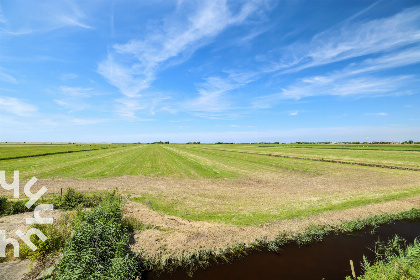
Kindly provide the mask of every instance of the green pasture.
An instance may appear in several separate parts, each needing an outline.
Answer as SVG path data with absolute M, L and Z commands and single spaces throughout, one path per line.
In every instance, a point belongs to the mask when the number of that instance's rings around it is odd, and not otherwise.
M 228 145 L 193 145 L 198 148 L 222 149 L 235 151 L 261 153 L 262 154 L 274 154 L 290 156 L 305 157 L 321 159 L 327 159 L 369 163 L 410 167 L 420 167 L 420 145 L 367 145 L 363 148 L 359 147 L 364 145 L 276 145 L 268 145 L 248 144 Z

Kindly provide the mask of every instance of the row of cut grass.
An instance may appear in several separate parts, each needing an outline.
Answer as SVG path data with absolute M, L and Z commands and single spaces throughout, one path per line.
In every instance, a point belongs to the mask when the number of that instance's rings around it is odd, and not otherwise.
M 19 158 L 32 157 L 67 153 L 104 149 L 126 146 L 130 144 L 0 144 L 0 160 Z
M 0 170 L 6 170 L 7 175 L 12 174 L 14 170 L 20 170 L 20 177 L 24 179 L 29 178 L 35 175 L 38 178 L 51 178 L 60 177 L 83 178 L 117 177 L 127 175 L 162 176 L 173 176 L 197 178 L 209 178 L 232 177 L 236 174 L 215 166 L 201 163 L 196 160 L 164 148 L 158 145 L 132 145 L 130 146 L 123 146 L 112 149 L 103 149 L 83 152 L 62 154 L 49 155 L 40 157 L 33 157 L 5 160 L 0 161 Z
M 219 207 L 213 207 L 216 203 L 210 201 L 207 205 L 193 196 L 182 196 L 174 197 L 163 193 L 158 195 L 154 194 L 142 193 L 141 197 L 135 197 L 130 199 L 135 202 L 141 203 L 162 214 L 177 216 L 187 220 L 200 221 L 204 221 L 237 225 L 255 225 L 262 224 L 278 220 L 288 219 L 306 216 L 334 210 L 343 210 L 365 205 L 379 203 L 416 196 L 420 195 L 420 188 L 394 192 L 387 192 L 365 193 L 346 197 L 345 199 L 335 197 L 331 198 L 320 198 L 316 200 L 306 201 L 305 200 L 285 201 L 279 204 L 275 204 L 268 208 L 257 210 L 252 210 L 244 206 L 244 210 L 240 210 L 235 206 L 231 204 L 236 202 L 233 202 L 226 197 L 225 200 L 219 200 Z
M 201 145 L 199 146 L 214 149 L 222 149 L 243 152 L 250 152 L 264 154 L 282 155 L 320 159 L 342 160 L 343 161 L 381 164 L 394 166 L 413 167 L 420 167 L 420 157 L 417 151 L 395 150 L 377 150 L 373 149 L 369 150 L 349 149 L 331 149 L 314 147 L 312 148 L 306 148 L 304 147 L 298 148 L 291 146 L 276 146 L 240 145 Z

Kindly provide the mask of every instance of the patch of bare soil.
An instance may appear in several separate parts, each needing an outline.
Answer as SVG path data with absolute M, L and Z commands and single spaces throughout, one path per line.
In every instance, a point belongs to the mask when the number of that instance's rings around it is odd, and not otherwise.
M 6 216 L 0 218 L 0 230 L 6 230 L 6 238 L 14 238 L 19 241 L 19 237 L 14 232 L 19 229 L 25 233 L 28 229 L 30 225 L 26 224 L 26 218 L 34 218 L 34 212 L 23 213 L 14 215 Z M 24 260 L 14 260 L 4 263 L 0 263 L 0 279 L 14 280 L 29 279 L 37 279 L 34 277 L 28 278 L 24 278 L 29 271 L 30 261 Z M 49 211 L 42 211 L 40 215 L 44 218 L 50 218 L 59 219 L 64 212 L 59 210 L 53 210 Z M 33 266 L 36 267 L 37 263 Z
M 22 213 L 14 215 L 5 216 L 0 218 L 0 230 L 6 230 L 6 238 L 12 237 L 18 240 L 18 236 L 14 232 L 19 229 L 25 233 L 30 225 L 26 224 L 26 218 L 34 218 L 34 212 L 25 212 L 27 213 Z M 48 210 L 40 212 L 41 218 L 50 218 L 59 219 L 64 212 L 60 210 Z
M 15 260 L 17 261 L 12 261 L 4 263 L 0 263 L 0 279 L 9 280 L 21 280 L 24 276 L 29 270 L 29 267 L 30 261 L 24 260 L 25 261 L 19 260 Z

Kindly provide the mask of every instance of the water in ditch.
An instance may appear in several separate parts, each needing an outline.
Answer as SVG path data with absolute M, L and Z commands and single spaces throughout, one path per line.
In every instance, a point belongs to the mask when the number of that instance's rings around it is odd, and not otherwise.
M 323 241 L 299 247 L 295 244 L 287 245 L 277 252 L 271 252 L 267 250 L 253 252 L 242 258 L 233 261 L 229 264 L 215 264 L 205 269 L 200 269 L 196 271 L 192 278 L 188 277 L 185 271 L 179 270 L 171 274 L 164 273 L 159 276 L 154 273 L 148 273 L 145 278 L 149 280 L 202 280 L 225 279 L 233 280 L 262 279 L 303 279 L 307 280 L 314 279 L 320 280 L 339 279 L 344 279 L 347 275 L 351 276 L 350 259 L 354 262 L 356 275 L 360 275 L 362 271 L 360 264 L 364 255 L 373 261 L 374 257 L 373 249 L 376 241 L 383 241 L 392 238 L 397 234 L 411 243 L 420 233 L 420 221 L 410 222 L 399 221 L 392 224 L 379 227 L 372 235 L 369 229 L 351 234 L 328 235 Z

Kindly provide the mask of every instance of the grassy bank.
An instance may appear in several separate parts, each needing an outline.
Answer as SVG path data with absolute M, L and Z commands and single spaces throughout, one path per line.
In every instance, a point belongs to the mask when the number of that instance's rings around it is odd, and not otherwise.
M 289 244 L 294 244 L 302 245 L 323 240 L 327 235 L 349 233 L 365 229 L 373 230 L 380 225 L 389 224 L 401 220 L 420 220 L 420 209 L 411 209 L 413 210 L 403 212 L 396 214 L 387 214 L 372 216 L 365 219 L 359 219 L 336 226 L 322 225 L 316 225 L 307 227 L 305 231 L 295 234 L 280 234 L 273 240 L 259 239 L 249 244 L 240 243 L 227 248 L 216 250 L 198 250 L 192 253 L 184 254 L 179 256 L 163 257 L 159 255 L 149 259 L 147 256 L 143 256 L 145 269 L 157 272 L 172 272 L 179 269 L 185 270 L 189 275 L 193 275 L 197 269 L 204 268 L 217 263 L 228 263 L 234 259 L 242 257 L 255 250 L 264 250 L 277 251 L 282 247 Z
M 375 261 L 371 262 L 364 258 L 363 264 L 364 274 L 355 277 L 347 275 L 346 280 L 351 280 L 355 279 L 360 280 L 368 280 L 381 279 L 385 280 L 404 279 L 420 279 L 420 243 L 419 239 L 415 239 L 413 244 L 409 245 L 404 240 L 397 236 L 385 243 L 380 242 L 376 244 L 376 257 Z

